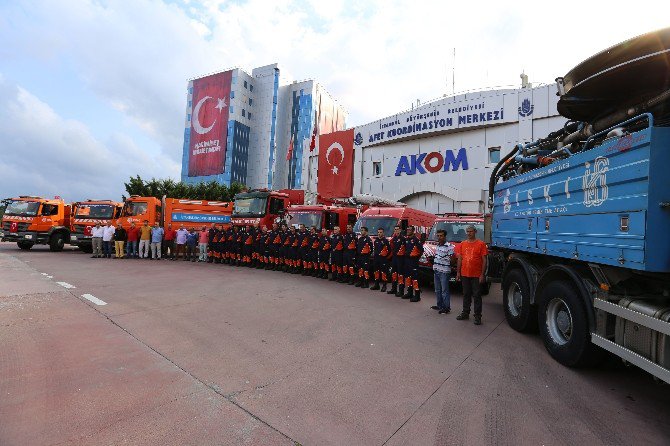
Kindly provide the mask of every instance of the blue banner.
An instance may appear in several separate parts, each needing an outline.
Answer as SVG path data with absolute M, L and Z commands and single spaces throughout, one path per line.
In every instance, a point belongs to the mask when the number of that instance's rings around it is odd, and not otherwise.
M 186 222 L 209 223 L 230 223 L 231 220 L 229 215 L 211 214 L 198 214 L 176 213 L 172 213 L 172 221 L 179 222 L 179 221 Z

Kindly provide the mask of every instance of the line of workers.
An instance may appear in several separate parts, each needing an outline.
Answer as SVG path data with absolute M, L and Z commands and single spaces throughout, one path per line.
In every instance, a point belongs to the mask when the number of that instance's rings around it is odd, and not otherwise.
M 417 303 L 420 299 L 419 275 L 419 260 L 423 253 L 423 244 L 416 235 L 414 227 L 408 227 L 404 235 L 398 225 L 389 239 L 382 228 L 378 229 L 374 240 L 368 235 L 368 228 L 361 226 L 360 235 L 355 234 L 351 225 L 347 225 L 345 233 L 341 233 L 340 228 L 335 226 L 330 236 L 325 228 L 319 234 L 316 227 L 307 228 L 301 224 L 298 228 L 274 224 L 270 230 L 264 226 L 260 229 L 253 226 L 241 227 L 235 226 L 224 229 L 216 224 L 209 229 L 208 262 L 275 270 L 296 274 L 308 275 L 388 293 Z M 371 280 L 375 281 L 370 287 Z

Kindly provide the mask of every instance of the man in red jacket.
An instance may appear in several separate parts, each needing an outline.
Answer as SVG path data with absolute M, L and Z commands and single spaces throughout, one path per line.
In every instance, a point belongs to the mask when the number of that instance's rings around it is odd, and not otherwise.
M 127 232 L 127 258 L 138 258 L 138 250 L 139 230 L 136 226 L 134 222 L 133 222 Z
M 168 226 L 169 227 L 165 228 L 163 241 L 162 248 L 162 255 L 164 259 L 169 259 L 174 257 L 174 242 L 176 235 L 176 231 L 172 228 L 172 224 L 168 222 Z

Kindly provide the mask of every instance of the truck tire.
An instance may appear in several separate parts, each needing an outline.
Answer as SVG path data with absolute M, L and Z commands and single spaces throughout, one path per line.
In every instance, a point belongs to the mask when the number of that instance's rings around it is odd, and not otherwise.
M 530 295 L 530 287 L 526 275 L 521 269 L 516 268 L 509 271 L 503 278 L 502 288 L 503 292 L 503 303 L 505 316 L 509 326 L 515 330 L 521 332 L 533 332 L 537 330 L 537 307 L 531 304 Z
M 51 236 L 49 243 L 50 251 L 54 252 L 58 252 L 63 250 L 65 243 L 65 238 L 63 233 L 56 233 Z
M 17 242 L 18 247 L 23 250 L 30 250 L 33 246 L 33 244 L 28 242 Z
M 571 367 L 581 367 L 595 364 L 601 357 L 601 352 L 595 345 L 591 343 L 588 316 L 579 292 L 570 282 L 563 280 L 553 280 L 540 293 L 538 311 L 538 322 L 540 333 L 546 349 L 553 358 L 563 365 Z

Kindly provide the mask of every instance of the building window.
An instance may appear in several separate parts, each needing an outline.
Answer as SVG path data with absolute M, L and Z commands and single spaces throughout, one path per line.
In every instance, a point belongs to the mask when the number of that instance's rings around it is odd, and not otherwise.
M 372 166 L 373 170 L 373 176 L 381 176 L 382 174 L 382 163 L 378 161 L 374 162 L 373 162 Z
M 253 92 L 253 85 L 251 84 L 249 84 L 249 91 L 252 92 Z
M 251 106 L 253 102 L 252 98 L 249 98 L 249 105 Z
M 242 116 L 245 117 L 246 115 L 245 109 L 242 109 Z
M 235 91 L 233 90 L 231 90 L 230 97 L 232 100 L 235 96 Z
M 494 163 L 498 163 L 500 160 L 500 147 L 492 147 L 488 149 L 488 162 L 489 164 Z
M 244 87 L 245 89 L 249 87 L 248 86 L 246 79 L 244 82 Z
M 231 104 L 229 107 L 229 113 L 232 114 L 234 113 L 234 108 Z
M 251 112 L 248 112 L 247 116 L 250 121 L 252 116 Z

